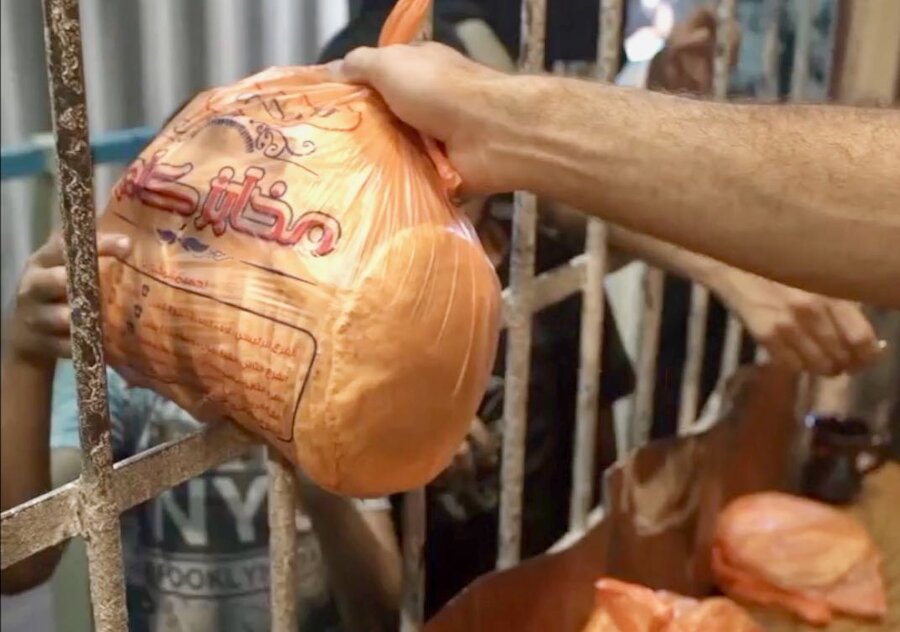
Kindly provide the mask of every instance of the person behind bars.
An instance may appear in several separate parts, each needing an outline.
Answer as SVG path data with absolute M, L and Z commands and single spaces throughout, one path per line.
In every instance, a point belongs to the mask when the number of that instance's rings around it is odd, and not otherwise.
M 616 267 L 637 256 L 671 272 L 704 285 L 738 314 L 752 335 L 776 360 L 789 367 L 827 374 L 863 367 L 874 357 L 866 351 L 876 338 L 873 329 L 857 306 L 788 287 L 612 224 L 609 233 Z M 539 312 L 534 320 L 528 405 L 522 547 L 525 557 L 543 552 L 566 532 L 570 497 L 579 350 L 580 297 L 573 297 Z M 497 556 L 499 493 L 499 452 L 503 406 L 505 344 L 501 346 L 493 377 L 467 443 L 461 449 L 454 465 L 430 487 L 426 565 L 441 571 L 426 574 L 426 612 L 432 613 L 479 575 L 492 569 Z M 486 66 L 510 73 L 520 31 L 521 3 L 492 0 L 441 0 L 435 4 L 434 38 Z M 702 95 L 710 90 L 717 22 L 711 9 L 700 9 L 674 28 L 666 47 L 649 63 L 621 66 L 620 79 L 636 77 L 640 86 Z M 559 62 L 595 63 L 599 4 L 594 0 L 556 0 L 548 3 L 546 69 Z M 605 311 L 601 387 L 600 430 L 597 449 L 601 468 L 613 460 L 611 404 L 631 391 L 634 377 L 609 308 Z M 544 272 L 564 263 L 584 250 L 584 220 L 578 211 L 544 199 L 538 228 L 536 273 Z M 476 197 L 465 205 L 504 284 L 508 283 L 511 204 L 510 196 Z M 382 23 L 397 0 L 363 0 L 358 16 L 326 46 L 320 57 L 321 62 L 337 61 L 359 46 L 375 46 Z M 687 294 L 670 298 L 665 324 L 666 349 L 672 351 L 674 339 L 683 337 Z M 835 340 L 819 335 L 820 324 L 833 321 L 842 338 Z M 658 386 L 663 393 L 677 392 L 678 383 L 664 378 Z M 736 56 L 738 37 L 734 34 L 732 57 Z

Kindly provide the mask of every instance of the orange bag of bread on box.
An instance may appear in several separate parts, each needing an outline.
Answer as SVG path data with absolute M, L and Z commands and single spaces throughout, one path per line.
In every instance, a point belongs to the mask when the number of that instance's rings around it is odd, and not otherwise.
M 880 569 L 881 557 L 874 543 L 862 525 L 849 515 L 822 503 L 777 492 L 762 492 L 741 497 L 731 502 L 717 518 L 712 554 L 712 567 L 722 591 L 740 599 L 785 610 L 812 624 L 825 626 L 838 614 L 868 619 L 880 619 L 887 613 L 887 597 Z
M 445 467 L 466 435 L 489 378 L 499 334 L 500 285 L 470 223 L 449 198 L 459 179 L 433 144 L 398 121 L 372 89 L 335 82 L 322 66 L 268 69 L 233 85 L 204 92 L 190 102 L 128 168 L 114 190 L 99 229 L 132 235 L 135 246 L 127 260 L 106 262 L 101 267 L 107 358 L 113 367 L 171 399 L 202 420 L 230 419 L 262 436 L 326 489 L 360 497 L 392 493 L 425 484 Z M 415 33 L 431 2 L 401 0 L 387 25 L 381 42 L 394 43 Z
M 596 607 L 583 632 L 762 632 L 762 628 L 750 617 L 745 610 L 729 599 L 716 597 L 699 600 L 664 591 L 655 591 L 643 586 L 605 577 L 596 583 Z

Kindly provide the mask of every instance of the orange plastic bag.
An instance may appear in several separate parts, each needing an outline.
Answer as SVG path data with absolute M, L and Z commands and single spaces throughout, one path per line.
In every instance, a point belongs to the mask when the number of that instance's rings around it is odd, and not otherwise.
M 583 632 L 763 632 L 743 609 L 729 599 L 717 598 L 698 600 L 662 591 L 654 591 L 645 587 L 612 579 L 602 579 L 596 583 L 597 607 Z
M 713 549 L 712 565 L 718 582 L 724 591 L 737 598 L 786 609 L 812 624 L 828 624 L 837 612 L 867 618 L 881 618 L 886 612 L 886 595 L 879 569 L 881 557 L 864 528 L 851 517 L 827 505 L 806 499 L 773 492 L 767 492 L 742 497 L 732 502 L 718 518 Z
M 334 82 L 323 67 L 272 68 L 229 86 L 200 93 L 144 151 L 117 184 L 99 228 L 132 235 L 136 247 L 127 260 L 105 263 L 101 268 L 108 361 L 129 380 L 151 387 L 203 420 L 231 419 L 261 435 L 326 489 L 362 497 L 396 492 L 425 484 L 447 465 L 466 434 L 489 378 L 498 340 L 500 285 L 470 223 L 449 199 L 458 178 L 435 147 L 395 119 L 375 92 L 367 88 Z M 415 33 L 431 3 L 403 0 L 397 6 L 382 40 L 391 43 Z

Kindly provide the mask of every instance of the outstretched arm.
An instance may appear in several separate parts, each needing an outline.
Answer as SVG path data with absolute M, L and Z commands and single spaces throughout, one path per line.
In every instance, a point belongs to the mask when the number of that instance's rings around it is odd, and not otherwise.
M 470 189 L 485 193 L 523 188 L 733 265 L 810 291 L 900 307 L 900 164 L 900 111 L 828 106 L 775 106 L 713 103 L 568 79 L 545 77 L 514 77 L 484 68 L 439 45 L 356 50 L 336 70 L 344 79 L 372 84 L 401 119 L 443 142 Z

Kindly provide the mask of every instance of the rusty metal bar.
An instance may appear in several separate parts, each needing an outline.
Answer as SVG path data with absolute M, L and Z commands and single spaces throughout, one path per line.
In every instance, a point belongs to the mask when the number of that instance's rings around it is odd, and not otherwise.
M 83 467 L 80 504 L 89 565 L 90 589 L 95 627 L 98 632 L 119 632 L 127 628 L 120 528 L 112 481 L 112 454 L 101 317 L 92 180 L 93 175 L 89 141 L 78 1 L 74 0 L 44 0 L 43 5 L 47 61 L 56 145 L 69 299 L 72 310 L 72 345 L 76 379 Z
M 80 481 L 74 481 L 66 485 L 3 512 L 0 522 L 0 569 L 4 569 L 38 552 L 51 547 L 79 534 L 81 530 L 79 517 Z
M 507 568 L 518 562 L 520 556 L 522 501 L 524 482 L 525 443 L 533 311 L 533 286 L 536 240 L 536 196 L 529 192 L 519 191 L 514 194 L 514 211 L 510 265 L 510 283 L 513 309 L 509 313 L 509 325 L 504 398 L 503 451 L 501 471 L 499 536 L 497 568 Z M 519 66 L 524 72 L 539 72 L 543 70 L 546 15 L 546 0 L 522 0 L 522 33 Z
M 698 417 L 700 385 L 704 356 L 709 300 L 709 290 L 696 282 L 692 287 L 686 346 L 686 358 L 682 378 L 678 424 L 679 434 L 685 433 Z M 736 14 L 736 0 L 720 0 L 717 6 L 717 34 L 714 56 L 712 93 L 715 100 L 726 100 L 730 76 L 729 52 L 732 42 L 733 31 L 727 27 Z
M 272 632 L 294 632 L 298 629 L 297 586 L 297 533 L 296 522 L 297 500 L 297 480 L 293 466 L 271 448 L 268 448 L 268 465 L 269 481 L 268 504 L 270 572 L 270 588 Z
M 176 486 L 201 474 L 211 468 L 236 458 L 258 443 L 249 433 L 230 423 L 220 423 L 207 426 L 186 437 L 160 445 L 123 460 L 115 464 L 113 484 L 117 510 L 121 513 L 149 500 L 165 490 Z
M 637 366 L 637 378 L 629 434 L 628 450 L 631 451 L 644 445 L 649 438 L 654 409 L 653 405 L 656 373 L 656 364 L 662 315 L 664 275 L 661 270 L 647 266 L 643 276 L 644 308 L 642 314 Z M 620 454 L 619 459 L 623 458 L 625 454 Z
M 593 504 L 596 461 L 596 443 L 600 389 L 604 303 L 604 281 L 607 265 L 607 226 L 599 219 L 588 219 L 585 252 L 587 263 L 583 293 L 580 336 L 580 354 L 576 416 L 575 444 L 573 448 L 572 481 L 569 522 L 569 531 L 583 531 L 587 525 L 587 518 Z M 600 8 L 597 53 L 599 80 L 614 83 L 618 71 L 622 32 L 623 0 L 602 0 Z
M 426 499 L 424 487 L 406 493 L 403 498 L 402 513 L 402 551 L 403 563 L 401 613 L 401 632 L 417 632 L 422 629 L 424 614 L 424 576 L 425 572 L 423 551 L 426 537 Z
M 117 512 L 121 513 L 152 498 L 161 492 L 184 482 L 219 464 L 235 458 L 257 443 L 251 435 L 232 424 L 214 424 L 206 427 L 190 436 L 161 445 L 114 464 L 113 489 Z M 2 546 L 0 553 L 0 568 L 5 568 L 36 553 L 82 533 L 83 529 L 78 508 L 78 499 L 84 495 L 82 480 L 77 480 L 0 514 L 0 539 Z

